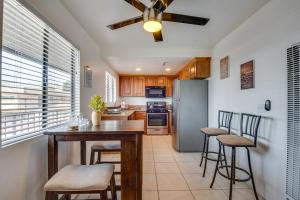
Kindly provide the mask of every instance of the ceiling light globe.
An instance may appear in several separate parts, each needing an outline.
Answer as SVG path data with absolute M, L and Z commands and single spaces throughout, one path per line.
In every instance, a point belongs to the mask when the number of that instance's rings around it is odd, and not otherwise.
M 160 31 L 162 29 L 162 25 L 161 22 L 153 20 L 148 20 L 150 21 L 145 21 L 143 25 L 144 29 L 149 32 L 151 32 L 151 33 Z

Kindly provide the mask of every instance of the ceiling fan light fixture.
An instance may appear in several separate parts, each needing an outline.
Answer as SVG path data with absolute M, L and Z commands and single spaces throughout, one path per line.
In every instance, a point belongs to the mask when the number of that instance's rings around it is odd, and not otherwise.
M 162 26 L 161 22 L 153 20 L 148 21 L 144 22 L 143 26 L 146 31 L 151 32 L 151 33 L 160 31 L 162 28 Z
M 149 9 L 145 9 L 143 19 L 144 17 L 144 22 L 143 26 L 145 30 L 152 33 L 160 31 L 162 28 L 162 22 L 161 24 L 162 14 L 158 11 L 156 11 L 156 10 L 152 8 L 147 8 Z

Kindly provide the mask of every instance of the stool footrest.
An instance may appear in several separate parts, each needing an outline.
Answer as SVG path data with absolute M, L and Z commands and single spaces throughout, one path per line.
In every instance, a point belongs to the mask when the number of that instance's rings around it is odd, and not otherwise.
M 235 178 L 235 181 L 240 182 L 246 182 L 250 180 L 251 178 L 250 173 L 246 170 L 239 167 L 236 167 L 234 168 L 240 171 L 245 173 L 248 177 L 243 179 L 241 179 Z M 231 169 L 231 165 L 222 165 L 220 166 L 219 166 L 217 170 L 220 175 L 229 180 L 231 180 L 231 177 L 226 175 L 219 170 L 226 168 L 227 168 Z
M 217 162 L 218 161 L 217 157 L 216 159 L 212 158 L 209 157 L 209 154 L 214 154 L 218 155 L 218 152 L 210 151 L 208 151 L 208 155 L 207 160 L 213 161 Z M 225 161 L 225 157 L 222 153 L 221 157 L 222 157 L 220 161 Z M 204 152 L 203 158 L 206 158 L 206 154 Z

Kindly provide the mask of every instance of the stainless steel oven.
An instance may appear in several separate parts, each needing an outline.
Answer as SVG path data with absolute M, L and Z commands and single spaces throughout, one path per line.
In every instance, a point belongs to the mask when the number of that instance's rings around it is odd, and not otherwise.
M 147 113 L 147 128 L 168 128 L 168 113 Z
M 147 102 L 147 133 L 150 134 L 168 134 L 168 112 L 166 108 L 166 102 Z

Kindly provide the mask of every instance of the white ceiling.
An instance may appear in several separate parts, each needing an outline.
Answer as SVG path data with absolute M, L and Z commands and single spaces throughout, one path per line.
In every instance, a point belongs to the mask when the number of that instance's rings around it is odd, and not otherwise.
M 209 56 L 211 51 L 215 44 L 236 28 L 243 22 L 270 0 L 175 0 L 165 11 L 169 12 L 211 18 L 206 26 L 199 26 L 169 22 L 163 22 L 163 35 L 164 41 L 160 43 L 155 43 L 151 34 L 143 31 L 142 22 L 113 31 L 107 28 L 106 26 L 123 20 L 141 15 L 142 13 L 123 0 L 90 0 L 86 1 L 78 0 L 61 0 L 64 5 L 100 46 L 102 50 L 103 56 L 110 65 L 119 73 L 135 73 L 136 66 L 143 67 L 144 74 L 161 74 L 164 68 L 162 62 L 169 62 L 174 69 L 173 73 L 185 62 L 187 58 L 198 56 Z M 150 0 L 140 0 L 146 5 L 150 5 Z

